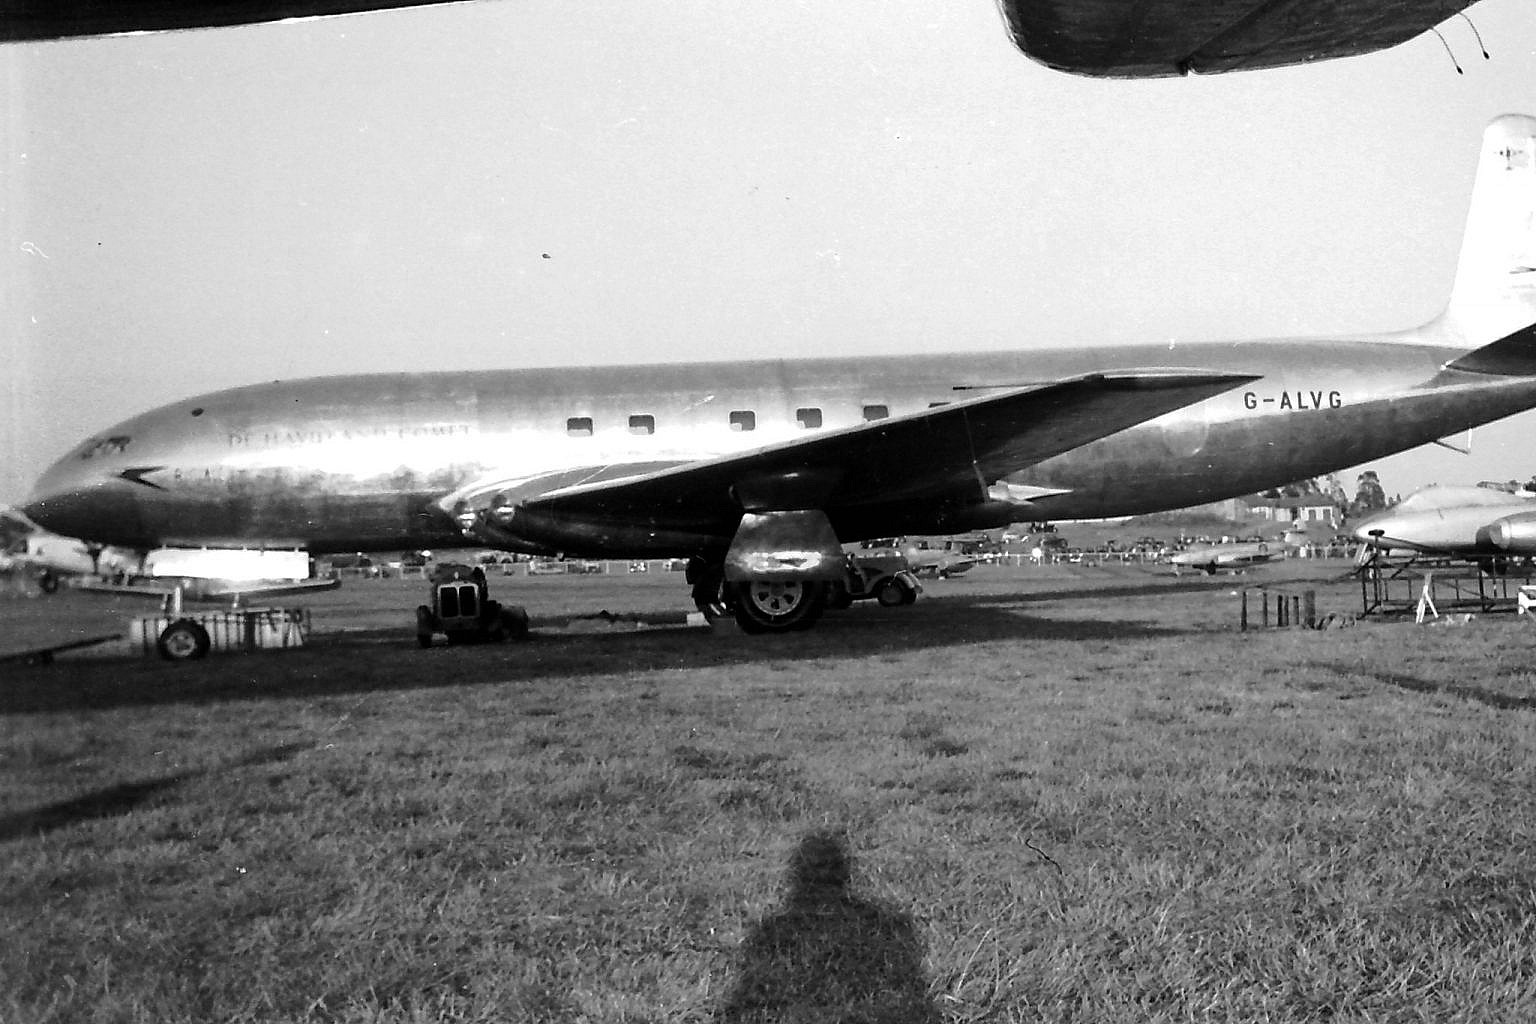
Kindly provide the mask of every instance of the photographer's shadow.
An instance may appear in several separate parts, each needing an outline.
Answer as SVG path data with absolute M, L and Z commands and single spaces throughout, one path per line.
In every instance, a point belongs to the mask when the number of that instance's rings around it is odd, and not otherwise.
M 758 922 L 742 945 L 736 979 L 715 1020 L 720 1024 L 766 1024 L 770 1022 L 859 1022 L 863 1024 L 936 1024 L 940 1017 L 927 992 L 922 945 L 909 915 L 857 897 L 850 891 L 851 860 L 845 838 L 831 831 L 807 834 L 790 859 L 788 891 L 783 908 Z

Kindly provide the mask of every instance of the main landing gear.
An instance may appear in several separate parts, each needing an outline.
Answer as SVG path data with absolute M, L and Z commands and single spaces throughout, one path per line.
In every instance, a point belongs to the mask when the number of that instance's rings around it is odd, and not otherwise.
M 765 579 L 728 583 L 724 580 L 723 567 L 694 557 L 688 564 L 686 578 L 691 585 L 694 604 L 710 621 L 732 615 L 743 632 L 751 634 L 775 633 L 808 629 L 818 621 L 827 605 L 828 585 L 818 581 L 809 582 Z

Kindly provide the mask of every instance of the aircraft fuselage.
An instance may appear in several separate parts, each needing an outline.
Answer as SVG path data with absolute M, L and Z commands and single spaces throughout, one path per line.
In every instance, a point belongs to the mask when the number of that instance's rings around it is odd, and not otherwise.
M 467 541 L 440 500 L 488 473 L 515 478 L 618 465 L 665 467 L 752 449 L 889 415 L 898 416 L 996 389 L 1102 370 L 1148 366 L 1147 348 L 1088 348 L 1029 352 L 327 377 L 256 385 L 174 402 L 103 431 L 56 463 L 39 482 L 27 513 L 56 532 L 139 549 L 171 545 L 294 546 L 317 552 L 453 546 Z M 1536 378 L 1441 371 L 1462 350 L 1405 341 L 1338 341 L 1186 345 L 1155 352 L 1164 365 L 1261 375 L 1252 383 L 1017 470 L 1004 482 L 1052 492 L 1019 504 L 916 504 L 880 514 L 842 511 L 831 517 L 841 541 L 899 533 L 947 533 L 1021 519 L 1103 517 L 1186 507 L 1358 464 L 1535 406 Z M 628 556 L 688 555 L 730 539 L 728 530 L 660 512 L 622 535 L 605 534 L 600 552 L 591 532 L 554 523 L 525 549 Z

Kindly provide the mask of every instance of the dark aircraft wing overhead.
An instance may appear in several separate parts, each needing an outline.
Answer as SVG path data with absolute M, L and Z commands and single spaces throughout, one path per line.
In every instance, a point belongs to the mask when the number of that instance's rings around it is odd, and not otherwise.
M 1164 77 L 1195 73 L 1207 74 L 1305 63 L 1372 52 L 1405 42 L 1470 6 L 1473 0 L 1000 0 L 1013 41 L 1031 58 L 1051 68 L 1088 76 L 1128 78 Z
M 1236 387 L 1255 377 L 1199 371 L 1125 372 L 1092 375 L 1024 388 L 1015 387 L 911 414 L 820 433 L 799 440 L 739 454 L 549 491 L 525 501 L 527 509 L 577 516 L 735 521 L 742 511 L 811 508 L 830 510 L 899 502 L 933 500 L 983 501 L 989 485 L 1008 474 L 1136 424 Z
M 1016 44 L 1030 57 L 1049 67 L 1085 75 L 1115 77 L 1153 77 L 1218 72 L 1292 64 L 1370 52 L 1404 42 L 1469 6 L 1472 0 L 1000 0 L 1007 24 Z M 429 5 L 454 0 L 0 0 L 0 43 L 139 32 L 227 26 Z M 985 0 L 948 0 L 973 4 Z
M 443 0 L 0 0 L 0 42 L 17 42 L 126 33 L 228 26 L 428 5 Z

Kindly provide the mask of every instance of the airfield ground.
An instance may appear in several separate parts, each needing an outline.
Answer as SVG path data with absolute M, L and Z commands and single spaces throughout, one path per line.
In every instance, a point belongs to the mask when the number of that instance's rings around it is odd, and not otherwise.
M 1505 613 L 1451 627 L 1369 623 L 1341 630 L 1237 632 L 1237 588 L 1265 581 L 1316 587 L 1320 612 L 1358 612 L 1359 588 L 1333 581 L 1338 563 L 1290 563 L 1244 577 L 1174 579 L 1132 567 L 980 568 L 960 580 L 932 582 L 915 608 L 853 607 L 807 633 L 771 638 L 684 628 L 639 631 L 575 615 L 686 610 L 676 575 L 492 579 L 493 591 L 553 623 L 524 645 L 416 649 L 411 623 L 421 584 L 373 579 L 309 598 L 316 634 L 309 648 L 180 664 L 90 657 L 0 671 L 0 1021 L 1155 1021 L 1480 1021 L 1536 1019 L 1536 624 Z M 0 601 L 0 631 L 97 628 L 137 609 L 72 595 Z

